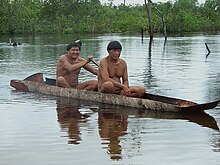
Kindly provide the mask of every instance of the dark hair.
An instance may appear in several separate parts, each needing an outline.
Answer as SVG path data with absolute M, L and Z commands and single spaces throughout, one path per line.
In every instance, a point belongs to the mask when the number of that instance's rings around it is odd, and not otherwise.
M 82 42 L 78 39 L 76 40 L 74 40 L 74 42 L 80 44 L 78 45 L 82 46 Z
M 107 47 L 107 51 L 109 51 L 113 49 L 118 49 L 122 50 L 122 48 L 121 44 L 117 41 L 111 41 L 108 45 Z
M 78 47 L 81 52 L 81 48 L 82 42 L 80 40 L 76 40 L 74 41 L 67 46 L 67 51 L 68 51 L 73 47 Z

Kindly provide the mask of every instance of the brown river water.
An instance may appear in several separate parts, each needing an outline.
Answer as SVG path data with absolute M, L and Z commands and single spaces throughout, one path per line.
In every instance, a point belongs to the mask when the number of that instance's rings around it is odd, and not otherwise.
M 23 79 L 36 72 L 42 72 L 46 77 L 55 78 L 55 67 L 58 57 L 65 52 L 67 44 L 77 38 L 82 39 L 82 47 L 81 56 L 85 57 L 89 54 L 94 55 L 94 60 L 98 62 L 107 54 L 106 47 L 111 40 L 117 40 L 121 42 L 123 48 L 121 58 L 127 61 L 130 85 L 144 85 L 149 93 L 185 99 L 199 103 L 214 101 L 220 99 L 220 35 L 199 34 L 179 36 L 169 36 L 165 45 L 163 36 L 155 36 L 150 50 L 148 36 L 142 40 L 139 35 L 106 34 L 102 35 L 75 36 L 71 35 L 16 36 L 11 39 L 23 44 L 16 47 L 8 45 L 9 36 L 0 36 L 0 165 L 50 165 L 68 165 L 72 164 L 89 165 L 144 165 L 148 164 L 163 165 L 220 165 L 220 134 L 219 130 L 220 120 L 220 104 L 215 108 L 204 112 L 206 113 L 186 114 L 150 111 L 104 104 L 74 99 L 63 98 L 33 93 L 27 93 L 14 90 L 9 84 L 11 79 Z M 82 69 L 80 76 L 80 81 L 97 78 Z M 211 51 L 209 55 L 204 43 L 207 43 Z

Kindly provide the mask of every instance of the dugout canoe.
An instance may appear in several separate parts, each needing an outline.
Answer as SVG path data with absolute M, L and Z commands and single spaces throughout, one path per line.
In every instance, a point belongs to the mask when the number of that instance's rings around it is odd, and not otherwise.
M 139 108 L 152 110 L 165 111 L 179 112 L 186 111 L 202 111 L 215 108 L 218 104 L 220 100 L 215 101 L 201 104 L 196 103 L 191 101 L 180 99 L 170 97 L 162 96 L 146 93 L 143 98 L 139 98 L 129 97 L 119 95 L 102 93 L 94 91 L 89 91 L 70 88 L 64 88 L 55 86 L 54 83 L 50 82 L 54 79 L 48 79 L 45 81 L 42 73 L 36 73 L 28 77 L 23 80 L 11 80 L 10 85 L 17 90 L 28 92 L 34 92 L 51 95 L 63 97 L 74 98 L 85 100 L 93 101 L 110 104 L 124 106 Z

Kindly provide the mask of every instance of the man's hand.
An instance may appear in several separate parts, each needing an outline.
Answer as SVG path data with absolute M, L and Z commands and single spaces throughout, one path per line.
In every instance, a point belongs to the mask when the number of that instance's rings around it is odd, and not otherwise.
M 123 86 L 122 91 L 123 89 L 122 94 L 122 95 L 129 96 L 131 95 L 131 91 L 130 93 L 129 88 L 124 85 Z
M 93 56 L 89 55 L 88 57 L 87 55 L 87 63 L 88 63 L 93 60 Z

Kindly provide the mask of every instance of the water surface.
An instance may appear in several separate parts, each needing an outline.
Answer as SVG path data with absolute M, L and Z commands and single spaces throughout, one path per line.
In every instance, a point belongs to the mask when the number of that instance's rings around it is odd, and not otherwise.
M 102 104 L 74 99 L 61 98 L 38 94 L 15 91 L 9 85 L 10 79 L 22 79 L 36 72 L 42 72 L 46 77 L 55 78 L 55 67 L 58 57 L 65 52 L 67 44 L 76 38 L 80 38 L 83 43 L 81 55 L 85 57 L 89 54 L 94 55 L 95 61 L 99 62 L 101 58 L 107 55 L 106 46 L 112 40 L 117 40 L 122 43 L 123 49 L 121 57 L 127 61 L 130 85 L 144 85 L 150 93 L 180 98 L 202 103 L 220 99 L 219 73 L 220 59 L 220 42 L 219 35 L 207 35 L 179 36 L 169 37 L 164 47 L 164 38 L 160 36 L 155 37 L 150 52 L 149 48 L 149 38 L 144 38 L 143 42 L 138 35 L 105 34 L 105 35 L 75 36 L 71 35 L 55 36 L 51 35 L 33 36 L 15 36 L 16 41 L 23 44 L 16 47 L 8 46 L 8 35 L 0 38 L 0 124 L 0 164 L 46 164 L 67 164 L 92 164 L 97 165 L 110 164 L 125 165 L 130 164 L 135 165 L 154 164 L 158 165 L 171 164 L 185 164 L 189 165 L 202 164 L 216 165 L 220 164 L 220 134 L 218 128 L 220 121 L 220 106 L 200 114 L 187 114 L 165 113 L 139 110 L 134 108 L 127 108 Z M 80 81 L 97 78 L 82 69 L 80 77 Z M 206 57 L 208 52 L 206 48 L 204 43 L 207 43 L 212 53 Z

